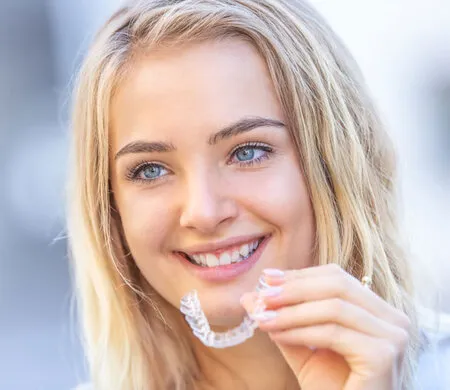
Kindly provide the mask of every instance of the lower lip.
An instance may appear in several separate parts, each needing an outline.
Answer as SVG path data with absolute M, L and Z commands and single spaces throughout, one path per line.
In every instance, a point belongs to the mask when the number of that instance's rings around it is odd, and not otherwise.
M 181 259 L 182 263 L 187 267 L 189 271 L 194 273 L 197 277 L 210 282 L 225 282 L 234 279 L 250 270 L 253 266 L 258 261 L 270 238 L 270 236 L 266 236 L 258 246 L 258 248 L 249 257 L 242 261 L 235 263 L 214 267 L 203 267 L 195 265 L 190 262 L 180 254 L 176 254 L 177 258 Z

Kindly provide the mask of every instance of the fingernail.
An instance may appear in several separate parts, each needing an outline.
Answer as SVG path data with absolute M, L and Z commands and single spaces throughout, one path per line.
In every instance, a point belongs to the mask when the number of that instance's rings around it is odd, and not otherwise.
M 260 290 L 259 295 L 262 297 L 274 297 L 280 294 L 283 290 L 284 289 L 280 286 L 271 286 L 261 291 Z
M 251 318 L 257 321 L 261 322 L 265 322 L 273 319 L 277 317 L 277 312 L 273 311 L 263 311 L 263 312 L 252 314 Z
M 285 273 L 282 271 L 278 269 L 267 268 L 269 269 L 263 269 L 263 274 L 266 276 L 277 278 L 281 278 L 284 277 Z

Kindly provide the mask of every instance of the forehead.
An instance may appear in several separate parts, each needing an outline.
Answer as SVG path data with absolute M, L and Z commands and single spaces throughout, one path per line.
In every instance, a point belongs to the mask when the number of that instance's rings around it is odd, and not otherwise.
M 205 42 L 159 49 L 138 57 L 131 66 L 127 76 L 121 84 L 112 102 L 112 140 L 115 145 L 142 137 L 143 133 L 147 136 L 157 135 L 167 137 L 174 132 L 188 132 L 195 136 L 195 132 L 207 129 L 213 131 L 245 116 L 269 116 L 282 118 L 274 87 L 264 60 L 250 43 L 236 38 L 223 40 Z

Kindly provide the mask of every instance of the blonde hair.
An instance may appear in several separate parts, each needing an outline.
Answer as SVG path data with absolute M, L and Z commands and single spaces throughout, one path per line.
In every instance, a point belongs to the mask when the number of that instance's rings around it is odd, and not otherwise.
M 357 67 L 344 46 L 324 21 L 307 2 L 300 0 L 145 0 L 128 2 L 108 20 L 97 36 L 81 69 L 75 95 L 73 126 L 73 155 L 69 207 L 69 236 L 86 352 L 95 390 L 130 390 L 192 389 L 202 376 L 185 335 L 170 322 L 170 311 L 176 309 L 165 306 L 145 281 L 123 246 L 109 186 L 108 137 L 110 102 L 120 81 L 132 70 L 133 57 L 159 46 L 230 37 L 240 37 L 252 43 L 266 61 L 287 121 L 308 184 L 317 227 L 317 264 L 335 262 L 355 276 L 373 275 L 373 290 L 392 305 L 407 313 L 412 321 L 412 340 L 406 353 L 402 389 L 411 389 L 417 333 L 414 307 L 410 298 L 412 291 L 404 255 L 400 247 L 396 216 L 393 150 L 368 97 Z

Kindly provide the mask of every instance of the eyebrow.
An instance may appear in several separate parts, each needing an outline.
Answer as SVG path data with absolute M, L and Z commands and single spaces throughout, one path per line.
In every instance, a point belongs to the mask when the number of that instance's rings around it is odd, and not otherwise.
M 220 141 L 237 135 L 243 133 L 250 131 L 256 128 L 267 127 L 285 127 L 284 123 L 278 120 L 268 118 L 258 117 L 248 117 L 240 120 L 226 127 L 210 137 L 208 141 L 209 144 L 212 145 L 216 144 Z
M 278 120 L 261 117 L 247 117 L 249 118 L 244 118 L 232 124 L 227 126 L 211 136 L 208 140 L 208 144 L 214 145 L 221 141 L 252 130 L 257 128 L 266 127 L 285 127 L 284 123 Z M 162 142 L 135 141 L 126 145 L 118 151 L 115 156 L 115 160 L 122 156 L 127 154 L 146 153 L 156 152 L 161 153 L 174 151 L 176 148 L 172 143 Z
M 122 156 L 127 154 L 148 153 L 156 152 L 160 153 L 174 151 L 175 147 L 171 143 L 161 142 L 134 141 L 126 145 L 118 151 L 115 156 L 115 160 Z

